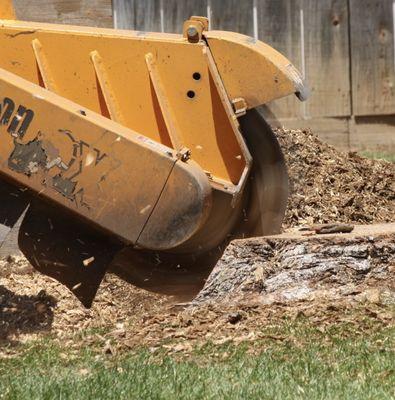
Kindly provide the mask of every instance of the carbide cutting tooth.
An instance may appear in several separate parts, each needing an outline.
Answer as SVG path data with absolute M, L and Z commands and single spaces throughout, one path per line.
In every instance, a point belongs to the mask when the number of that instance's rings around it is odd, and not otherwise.
M 29 207 L 29 204 L 22 213 L 12 228 L 8 228 L 4 225 L 0 225 L 0 260 L 9 256 L 21 253 L 19 247 L 18 240 L 20 228 L 25 217 L 27 211 Z M 1 232 L 5 233 L 1 238 Z
M 90 307 L 103 278 L 114 257 L 125 245 L 121 242 L 113 238 L 109 238 L 107 233 L 95 229 L 71 213 L 63 210 L 57 204 L 44 202 L 40 199 L 33 199 L 20 225 L 18 243 L 21 251 L 36 271 L 51 277 L 70 289 L 85 307 Z
M 18 237 L 19 229 L 23 221 L 31 200 L 29 193 L 25 190 L 16 187 L 7 182 L 0 179 L 0 258 L 3 258 L 13 254 L 18 253 Z

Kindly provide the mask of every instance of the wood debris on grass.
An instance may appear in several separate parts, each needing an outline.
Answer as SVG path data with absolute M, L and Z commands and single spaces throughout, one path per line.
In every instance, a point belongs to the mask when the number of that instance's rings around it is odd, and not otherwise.
M 262 332 L 264 328 L 273 327 L 282 321 L 307 318 L 321 330 L 325 331 L 333 324 L 345 322 L 364 330 L 366 315 L 384 324 L 393 324 L 393 315 L 382 306 L 385 295 L 380 288 L 355 286 L 352 292 L 335 299 L 325 299 L 325 292 L 313 299 L 288 302 L 274 301 L 266 305 L 247 292 L 230 303 L 204 304 L 197 308 L 191 308 L 187 305 L 172 307 L 178 301 L 169 297 L 148 292 L 133 286 L 110 274 L 104 279 L 92 308 L 87 311 L 67 289 L 50 278 L 37 274 L 23 258 L 0 262 L 0 340 L 7 344 L 36 338 L 49 333 L 57 338 L 62 345 L 72 348 L 79 348 L 84 345 L 99 346 L 102 352 L 110 356 L 118 352 L 143 345 L 155 351 L 165 345 L 168 352 L 190 352 L 194 344 L 208 342 L 222 344 L 258 340 L 292 340 L 291 335 L 287 337 Z M 276 130 L 288 164 L 291 192 L 284 227 L 299 227 L 303 225 L 332 224 L 353 224 L 395 221 L 395 165 L 384 161 L 374 161 L 362 158 L 353 153 L 344 154 L 323 143 L 309 131 L 289 130 Z M 349 310 L 359 306 L 363 310 L 356 318 L 349 315 Z M 256 279 L 261 280 L 264 272 L 257 268 Z
M 0 282 L 0 289 L 4 284 L 9 288 L 7 293 L 2 292 L 2 306 L 15 307 L 6 314 L 2 313 L 0 327 L 3 343 L 15 343 L 36 340 L 46 334 L 50 334 L 60 345 L 72 352 L 87 346 L 96 349 L 98 353 L 109 357 L 143 346 L 154 352 L 159 349 L 171 353 L 190 353 L 197 347 L 210 343 L 217 345 L 247 343 L 251 343 L 258 340 L 270 343 L 274 341 L 293 340 L 291 336 L 278 335 L 275 331 L 276 326 L 293 321 L 304 320 L 323 331 L 335 324 L 346 323 L 362 332 L 370 326 L 364 319 L 368 317 L 380 324 L 388 325 L 394 323 L 393 313 L 385 305 L 385 293 L 377 289 L 354 289 L 354 296 L 344 297 L 336 299 L 326 298 L 322 294 L 308 301 L 282 302 L 263 304 L 259 298 L 253 295 L 236 298 L 231 302 L 205 304 L 196 308 L 187 307 L 182 310 L 174 309 L 172 299 L 150 293 L 126 284 L 117 277 L 109 275 L 103 284 L 92 309 L 86 310 L 68 290 L 51 279 L 41 275 L 35 274 L 20 276 L 18 281 L 7 278 Z M 38 313 L 34 305 L 39 301 L 47 305 L 45 313 Z M 356 317 L 352 313 L 354 309 L 360 309 Z M 0 359 L 4 352 L 0 351 Z

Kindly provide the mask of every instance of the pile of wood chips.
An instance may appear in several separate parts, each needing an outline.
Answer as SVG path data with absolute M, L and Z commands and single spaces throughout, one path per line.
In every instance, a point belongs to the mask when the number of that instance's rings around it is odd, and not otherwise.
M 355 153 L 344 153 L 321 141 L 310 130 L 293 130 L 277 129 L 275 132 L 282 148 L 287 162 L 290 184 L 290 194 L 284 226 L 289 227 L 321 223 L 341 222 L 347 223 L 395 222 L 395 164 L 389 162 L 364 158 Z

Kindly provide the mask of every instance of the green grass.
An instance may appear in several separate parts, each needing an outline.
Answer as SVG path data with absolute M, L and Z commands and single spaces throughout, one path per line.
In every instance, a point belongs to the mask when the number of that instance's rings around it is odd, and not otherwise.
M 373 152 L 375 151 L 363 151 L 359 154 L 361 154 L 361 156 L 372 159 L 383 160 L 384 160 L 395 163 L 395 153 L 377 152 L 379 151 Z
M 289 323 L 274 330 L 277 338 L 282 334 L 284 339 L 262 339 L 249 345 L 228 345 L 216 346 L 209 344 L 198 347 L 190 354 L 169 356 L 159 350 L 153 354 L 144 348 L 114 356 L 105 355 L 95 347 L 72 350 L 67 346 L 61 348 L 52 338 L 18 346 L 16 357 L 0 359 L 0 399 L 222 399 L 393 399 L 395 395 L 395 374 L 394 329 L 386 326 L 375 327 L 367 334 L 345 323 L 332 326 L 323 332 L 303 322 Z M 7 349 L 12 353 L 13 346 Z

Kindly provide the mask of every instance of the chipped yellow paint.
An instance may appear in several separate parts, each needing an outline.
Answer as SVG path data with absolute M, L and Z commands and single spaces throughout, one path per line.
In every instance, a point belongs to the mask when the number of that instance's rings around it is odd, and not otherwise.
M 171 232 L 161 242 L 163 248 L 174 246 L 188 239 L 204 222 L 210 207 L 210 184 L 205 174 L 192 163 L 185 163 L 177 159 L 171 149 L 147 138 L 96 113 L 83 109 L 78 105 L 0 68 L 1 117 L 0 130 L 0 174 L 30 189 L 68 209 L 128 242 L 136 243 L 150 216 L 149 212 L 139 212 L 149 205 L 160 203 L 161 193 L 172 174 L 177 173 L 179 178 L 175 184 L 174 197 L 169 199 L 168 219 L 149 220 L 154 229 L 168 229 L 176 218 L 184 217 L 186 210 L 194 209 L 193 215 L 189 215 L 189 224 L 180 232 Z M 197 196 L 189 199 L 178 194 L 186 191 L 196 189 Z M 140 240 L 139 245 L 144 247 L 149 245 Z

